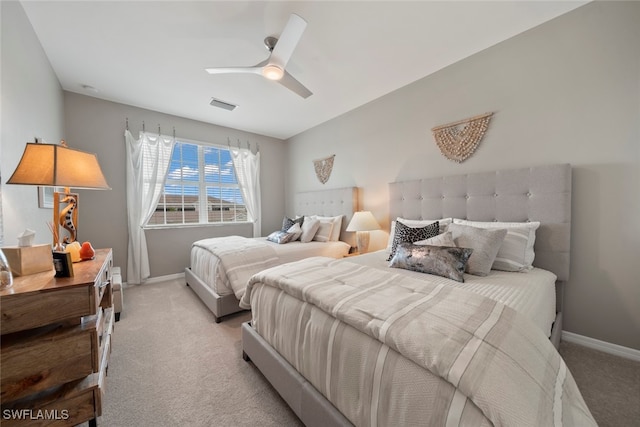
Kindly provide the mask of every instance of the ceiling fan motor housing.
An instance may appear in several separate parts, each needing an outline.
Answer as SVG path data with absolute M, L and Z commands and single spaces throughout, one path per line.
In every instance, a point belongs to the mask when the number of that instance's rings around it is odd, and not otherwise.
M 272 52 L 275 46 L 278 41 L 278 38 L 271 36 L 267 36 L 266 38 L 265 36 L 264 43 L 265 47 L 271 52 Z

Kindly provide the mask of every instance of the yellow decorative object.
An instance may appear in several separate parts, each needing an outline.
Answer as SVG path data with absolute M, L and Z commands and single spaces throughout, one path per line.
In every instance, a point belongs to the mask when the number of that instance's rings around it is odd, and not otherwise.
M 77 262 L 81 261 L 81 257 L 80 253 L 81 245 L 79 242 L 75 241 L 73 243 L 67 244 L 64 251 L 70 253 L 72 262 Z
M 481 115 L 432 128 L 434 138 L 442 154 L 449 159 L 460 163 L 465 160 L 473 154 L 484 136 L 488 128 L 489 122 L 493 113 L 486 113 Z

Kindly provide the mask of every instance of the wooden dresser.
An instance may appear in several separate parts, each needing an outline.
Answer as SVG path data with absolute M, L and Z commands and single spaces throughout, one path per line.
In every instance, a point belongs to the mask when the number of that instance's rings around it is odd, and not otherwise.
M 14 278 L 14 287 L 0 291 L 0 306 L 1 358 L 0 363 L 1 391 L 0 400 L 1 404 L 0 423 L 4 426 L 71 426 L 88 421 L 91 426 L 96 426 L 96 418 L 101 414 L 114 320 L 114 315 L 111 284 L 112 249 L 98 249 L 94 260 L 73 263 L 74 276 L 69 278 L 56 278 L 53 271 Z

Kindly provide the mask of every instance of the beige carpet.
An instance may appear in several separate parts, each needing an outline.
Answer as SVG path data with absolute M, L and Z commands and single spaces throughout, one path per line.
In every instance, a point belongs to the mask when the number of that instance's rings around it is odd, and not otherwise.
M 300 426 L 300 422 L 252 364 L 244 362 L 241 357 L 240 324 L 250 318 L 249 313 L 241 313 L 216 324 L 212 315 L 182 279 L 125 288 L 125 311 L 115 328 L 103 415 L 98 419 L 98 425 L 108 427 L 153 426 Z M 601 426 L 640 426 L 640 363 L 612 356 L 571 344 L 563 343 L 561 351 L 595 418 Z

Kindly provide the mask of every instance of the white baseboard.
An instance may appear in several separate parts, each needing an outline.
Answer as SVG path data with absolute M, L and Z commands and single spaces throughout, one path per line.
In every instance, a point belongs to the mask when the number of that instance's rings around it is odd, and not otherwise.
M 184 272 L 180 272 L 182 273 L 179 273 L 168 275 L 150 278 L 144 283 L 153 283 L 171 280 L 182 279 L 184 279 L 185 276 Z
M 569 332 L 563 330 L 561 339 L 568 342 L 580 345 L 614 355 L 640 362 L 640 350 L 630 348 L 592 338 Z
M 170 280 L 184 279 L 185 275 L 183 271 L 182 273 L 178 273 L 169 275 L 154 277 L 148 279 L 143 283 L 147 284 L 151 284 Z M 128 283 L 124 281 L 123 285 L 123 289 L 124 288 L 128 287 Z

